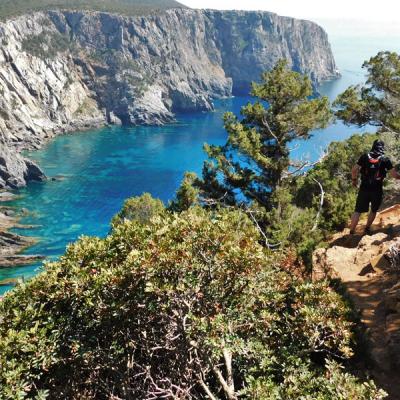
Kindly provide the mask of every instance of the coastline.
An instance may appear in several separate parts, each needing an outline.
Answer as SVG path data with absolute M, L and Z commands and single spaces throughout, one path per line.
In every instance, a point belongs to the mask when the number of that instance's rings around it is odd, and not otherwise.
M 28 236 L 22 236 L 9 231 L 15 228 L 29 229 L 33 227 L 25 225 L 21 225 L 19 222 L 23 217 L 23 209 L 16 209 L 11 206 L 7 206 L 7 202 L 13 201 L 20 196 L 5 189 L 0 192 L 0 271 L 8 268 L 21 267 L 35 263 L 46 258 L 40 255 L 26 255 L 20 254 L 36 244 L 38 240 Z M 119 125 L 109 123 L 105 120 L 98 120 L 86 121 L 80 125 L 80 120 L 71 122 L 67 125 L 54 130 L 50 130 L 35 143 L 29 142 L 22 142 L 16 150 L 20 155 L 25 157 L 24 152 L 35 151 L 39 150 L 50 142 L 61 136 L 72 136 L 77 133 L 110 127 Z M 10 286 L 18 282 L 20 277 L 16 276 L 11 279 L 12 283 L 6 282 L 10 279 L 0 280 L 0 288 L 6 286 Z M 171 122 L 163 124 L 165 126 L 172 125 L 179 120 L 178 113 Z M 240 98 L 241 96 L 230 95 L 225 98 L 230 99 Z M 57 179 L 50 177 L 45 180 L 50 181 Z M 138 126 L 149 126 L 146 124 L 141 124 Z M 38 163 L 40 169 L 43 166 Z M 213 102 L 220 99 L 213 99 Z M 330 82 L 331 80 L 323 82 Z
M 14 228 L 19 228 L 28 229 L 33 227 L 26 225 L 21 225 L 19 222 L 22 217 L 21 210 L 16 210 L 12 207 L 2 204 L 19 197 L 12 193 L 6 191 L 0 193 L 0 270 L 6 268 L 11 268 L 30 264 L 30 263 L 43 260 L 46 257 L 39 255 L 26 255 L 20 254 L 25 250 L 37 242 L 37 238 L 23 236 L 9 231 Z M 11 286 L 16 284 L 21 278 L 16 278 L 14 279 L 10 279 L 0 280 L 0 286 Z

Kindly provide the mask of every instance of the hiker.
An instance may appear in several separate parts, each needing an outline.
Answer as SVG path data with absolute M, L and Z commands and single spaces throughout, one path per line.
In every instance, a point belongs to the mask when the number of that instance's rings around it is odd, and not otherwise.
M 393 167 L 392 163 L 389 158 L 385 157 L 385 153 L 384 142 L 378 139 L 374 141 L 371 152 L 362 155 L 355 166 L 352 169 L 352 183 L 355 188 L 358 184 L 358 175 L 361 174 L 361 183 L 356 203 L 355 211 L 351 218 L 350 234 L 354 234 L 361 213 L 368 212 L 371 204 L 371 210 L 369 214 L 365 230 L 365 234 L 370 234 L 370 228 L 376 216 L 378 210 L 382 202 L 383 196 L 383 182 L 389 170 L 392 177 L 396 179 L 400 179 L 400 175 Z

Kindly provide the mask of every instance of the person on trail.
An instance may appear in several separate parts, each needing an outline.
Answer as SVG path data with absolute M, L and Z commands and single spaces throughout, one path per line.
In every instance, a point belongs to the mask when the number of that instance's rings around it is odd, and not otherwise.
M 351 219 L 350 234 L 354 234 L 357 225 L 359 221 L 360 215 L 362 213 L 368 212 L 371 204 L 371 208 L 365 229 L 365 234 L 370 234 L 370 228 L 376 216 L 378 210 L 382 202 L 383 196 L 383 182 L 389 170 L 391 175 L 394 179 L 400 179 L 400 174 L 394 169 L 391 160 L 385 156 L 385 146 L 383 141 L 376 139 L 370 152 L 362 155 L 355 166 L 352 169 L 352 183 L 354 187 L 358 187 L 358 177 L 361 173 L 361 183 L 358 194 L 356 204 L 355 211 Z

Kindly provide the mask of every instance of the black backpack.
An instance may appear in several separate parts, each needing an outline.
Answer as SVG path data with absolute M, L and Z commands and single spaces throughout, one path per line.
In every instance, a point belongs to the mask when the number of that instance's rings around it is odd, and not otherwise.
M 381 167 L 382 163 L 383 155 L 377 158 L 373 158 L 370 154 L 367 154 L 368 159 L 366 161 L 361 171 L 362 179 L 370 185 L 373 185 L 382 182 L 385 177 Z

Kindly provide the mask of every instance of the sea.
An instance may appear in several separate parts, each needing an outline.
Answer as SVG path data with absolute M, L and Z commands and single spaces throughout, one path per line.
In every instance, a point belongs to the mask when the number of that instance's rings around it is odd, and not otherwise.
M 14 207 L 27 210 L 26 216 L 21 220 L 21 224 L 34 225 L 33 229 L 14 229 L 17 233 L 37 238 L 37 244 L 26 250 L 25 254 L 42 254 L 49 260 L 54 260 L 64 253 L 66 246 L 84 235 L 105 237 L 110 229 L 110 220 L 120 209 L 127 198 L 147 192 L 167 203 L 173 198 L 185 171 L 201 172 L 202 165 L 206 157 L 203 148 L 204 143 L 223 144 L 227 136 L 223 126 L 222 117 L 227 110 L 239 115 L 241 106 L 254 99 L 248 96 L 215 101 L 215 112 L 180 114 L 175 122 L 161 127 L 109 127 L 57 137 L 41 149 L 26 154 L 38 163 L 50 179 L 42 183 L 31 183 L 25 188 L 15 191 L 19 198 L 8 204 Z M 331 36 L 330 40 L 341 77 L 335 80 L 323 83 L 318 89 L 321 94 L 329 97 L 332 101 L 350 85 L 362 83 L 365 79 L 365 72 L 361 67 L 363 62 L 383 50 L 400 51 L 400 40 L 396 37 L 361 37 Z M 319 158 L 331 142 L 344 140 L 353 134 L 365 132 L 368 128 L 361 129 L 347 126 L 337 122 L 326 129 L 315 131 L 311 139 L 293 144 L 292 158 L 312 161 Z M 40 272 L 42 265 L 38 263 L 16 268 L 0 268 L 0 280 L 18 277 L 28 279 Z M 0 286 L 0 295 L 10 289 L 10 286 Z

